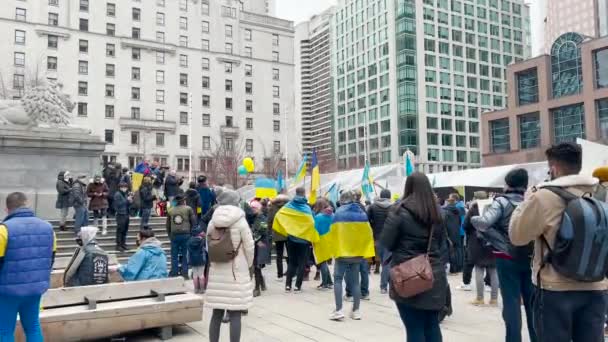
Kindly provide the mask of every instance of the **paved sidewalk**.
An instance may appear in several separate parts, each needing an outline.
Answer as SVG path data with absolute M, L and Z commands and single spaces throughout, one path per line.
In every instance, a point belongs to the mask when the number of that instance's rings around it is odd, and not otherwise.
M 283 291 L 284 284 L 274 281 L 274 267 L 265 271 L 269 288 L 262 296 L 255 299 L 254 305 L 249 314 L 243 318 L 242 342 L 308 342 L 312 341 L 327 342 L 367 342 L 371 341 L 394 342 L 405 342 L 405 334 L 395 306 L 387 295 L 381 295 L 379 289 L 379 276 L 372 274 L 370 278 L 371 301 L 362 301 L 361 310 L 363 317 L 362 321 L 354 321 L 348 318 L 343 322 L 331 322 L 328 317 L 334 307 L 333 291 L 325 292 L 316 290 L 317 281 L 305 282 L 303 294 L 288 294 Z M 476 307 L 469 304 L 475 293 L 452 290 L 454 314 L 441 325 L 445 342 L 469 342 L 473 341 L 494 342 L 504 342 L 504 329 L 500 308 Z M 205 310 L 203 320 L 175 330 L 174 342 L 208 341 L 208 325 L 211 314 L 210 310 Z M 221 341 L 229 341 L 228 324 L 222 324 Z M 155 337 L 147 336 L 130 337 L 128 341 L 155 341 Z M 460 282 L 460 276 L 450 276 L 449 279 L 453 290 Z M 349 312 L 352 303 L 345 303 L 345 313 Z M 527 335 L 523 341 L 528 341 Z

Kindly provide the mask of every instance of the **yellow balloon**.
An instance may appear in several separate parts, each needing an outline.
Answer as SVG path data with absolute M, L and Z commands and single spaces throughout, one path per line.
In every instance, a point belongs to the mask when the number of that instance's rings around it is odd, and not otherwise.
M 255 165 L 253 159 L 249 157 L 248 157 L 243 160 L 243 165 L 248 172 L 253 172 L 255 168 Z

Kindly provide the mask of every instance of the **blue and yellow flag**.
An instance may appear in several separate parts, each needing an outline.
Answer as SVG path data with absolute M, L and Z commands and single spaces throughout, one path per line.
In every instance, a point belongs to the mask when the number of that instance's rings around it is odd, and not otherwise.
M 405 154 L 405 159 L 404 163 L 405 167 L 405 172 L 406 176 L 410 176 L 415 170 L 414 171 L 414 166 L 412 158 L 413 157 L 409 156 L 414 154 L 412 152 L 408 150 Z
M 371 195 L 374 191 L 374 183 L 373 179 L 370 174 L 370 168 L 369 163 L 370 162 L 366 161 L 362 177 L 362 182 L 361 184 L 362 192 L 366 197 L 369 200 L 371 200 Z
M 334 204 L 334 205 L 338 203 L 339 199 L 339 193 L 340 187 L 339 183 L 335 182 L 330 187 L 327 192 L 326 191 L 325 197 Z
M 326 261 L 332 258 L 349 257 L 359 257 L 370 258 L 375 256 L 375 250 L 372 230 L 366 214 L 357 203 L 352 203 L 339 207 L 334 216 L 329 231 L 325 234 L 320 234 L 319 242 L 313 243 L 316 263 L 320 263 Z
M 274 199 L 277 195 L 277 188 L 276 183 L 273 179 L 260 177 L 255 180 L 255 197 L 263 199 L 264 198 Z
M 283 173 L 281 169 L 279 169 L 277 173 L 277 181 L 276 183 L 277 193 L 281 193 L 285 188 L 285 180 L 283 176 Z
M 319 241 L 319 235 L 315 227 L 314 217 L 310 208 L 307 203 L 306 198 L 302 197 L 296 197 L 280 209 L 275 216 L 273 223 L 273 229 L 279 234 L 285 236 L 291 236 L 315 243 Z
M 317 194 L 320 187 L 320 173 L 319 168 L 316 151 L 313 151 L 312 159 L 311 164 L 311 188 L 309 202 L 312 205 L 316 203 L 317 198 Z
M 305 178 L 307 170 L 307 155 L 304 155 L 303 159 L 300 164 L 296 173 L 294 177 L 294 183 L 297 183 L 301 181 Z
M 324 258 L 322 259 L 326 260 L 330 259 L 333 254 L 332 245 L 329 239 L 328 240 L 331 225 L 333 221 L 333 214 L 319 213 L 314 217 L 315 223 L 315 228 L 319 234 L 320 238 L 318 242 L 314 244 L 314 251 L 315 259 Z

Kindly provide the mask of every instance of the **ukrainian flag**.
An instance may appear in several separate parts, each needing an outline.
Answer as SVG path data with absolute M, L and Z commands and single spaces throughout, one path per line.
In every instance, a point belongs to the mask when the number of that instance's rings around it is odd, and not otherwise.
M 304 155 L 303 159 L 300 164 L 294 178 L 294 183 L 297 183 L 301 181 L 305 178 L 307 170 L 307 155 Z
M 362 177 L 361 188 L 362 188 L 362 192 L 366 197 L 369 201 L 371 198 L 371 194 L 375 191 L 374 188 L 374 183 L 373 179 L 370 174 L 370 166 L 368 162 L 369 161 L 366 161 Z
M 319 234 L 320 238 L 318 242 L 314 244 L 314 252 L 315 260 L 321 260 L 325 261 L 331 259 L 333 254 L 331 241 L 328 239 L 331 225 L 333 220 L 333 214 L 320 213 L 315 216 L 315 228 Z M 322 261 L 318 261 L 317 264 L 321 263 Z
M 276 183 L 273 179 L 260 177 L 255 180 L 255 198 L 265 198 L 274 199 L 277 195 L 277 188 Z
M 315 227 L 315 223 L 312 212 L 304 197 L 297 197 L 279 210 L 276 215 L 273 222 L 273 229 L 279 234 L 285 236 L 291 236 L 315 243 L 319 241 L 319 235 Z
M 357 203 L 352 203 L 339 207 L 334 216 L 328 233 L 321 235 L 319 243 L 314 243 L 313 246 L 317 264 L 332 258 L 351 257 L 357 257 L 370 258 L 375 256 L 373 233 L 366 214 Z M 327 246 L 330 246 L 330 252 L 327 252 Z
M 320 173 L 319 168 L 316 151 L 313 151 L 311 166 L 311 190 L 310 194 L 309 203 L 312 205 L 316 203 L 317 193 L 320 187 Z

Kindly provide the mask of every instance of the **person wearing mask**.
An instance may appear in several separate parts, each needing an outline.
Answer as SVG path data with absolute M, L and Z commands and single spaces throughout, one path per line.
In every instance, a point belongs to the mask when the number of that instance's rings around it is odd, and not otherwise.
M 461 217 L 462 211 L 457 205 L 459 198 L 458 194 L 453 193 L 449 195 L 446 204 L 443 208 L 446 227 L 448 235 L 450 250 L 450 273 L 454 274 L 462 271 L 464 260 L 464 248 L 460 233 L 461 225 Z
M 103 180 L 100 175 L 96 175 L 93 180 L 94 181 L 87 186 L 87 194 L 90 199 L 89 204 L 89 210 L 93 211 L 93 226 L 98 226 L 100 219 L 102 224 L 102 235 L 107 235 L 107 217 L 108 201 L 109 189 Z
M 254 253 L 254 276 L 255 282 L 254 297 L 260 296 L 262 292 L 267 289 L 265 280 L 262 271 L 265 266 L 271 262 L 271 245 L 270 232 L 268 229 L 268 201 L 264 199 L 263 200 L 251 202 L 250 206 L 256 216 L 256 218 L 252 227 L 252 233 L 255 244 Z
M 171 241 L 171 266 L 170 277 L 176 277 L 181 275 L 183 278 L 188 279 L 188 265 L 187 254 L 188 242 L 194 229 L 198 227 L 198 221 L 194 212 L 186 203 L 185 198 L 181 195 L 175 196 L 176 206 L 169 209 L 166 220 L 166 229 Z M 181 268 L 179 264 L 181 259 Z
M 0 341 L 14 341 L 15 328 L 18 314 L 27 341 L 42 342 L 43 338 L 39 319 L 41 296 L 50 288 L 50 277 L 54 260 L 56 247 L 56 239 L 51 224 L 36 217 L 33 211 L 27 207 L 27 199 L 24 193 L 18 192 L 13 192 L 6 197 L 6 210 L 7 214 L 0 226 Z
M 96 235 L 98 231 L 98 227 L 88 226 L 82 228 L 77 237 L 76 241 L 79 246 L 74 253 L 65 271 L 63 281 L 64 287 L 86 286 L 104 284 L 109 282 L 108 273 L 108 254 L 97 244 Z
M 176 171 L 175 170 L 171 170 L 165 180 L 164 187 L 164 194 L 168 202 L 173 202 L 173 201 L 178 194 L 179 192 L 179 182 L 176 175 Z
M 218 236 L 229 234 L 230 247 L 232 251 L 232 258 L 228 261 L 213 260 L 215 245 L 209 242 L 210 269 L 205 305 L 213 310 L 209 328 L 209 342 L 219 342 L 221 325 L 223 316 L 227 313 L 230 324 L 230 342 L 240 342 L 241 332 L 241 319 L 243 312 L 249 310 L 253 303 L 253 285 L 249 271 L 254 261 L 254 242 L 251 230 L 245 218 L 245 214 L 240 207 L 240 197 L 238 193 L 232 190 L 224 189 L 217 197 L 218 205 L 214 211 L 213 217 L 208 226 L 208 239 L 222 239 Z
M 154 206 L 154 202 L 156 199 L 153 188 L 152 179 L 147 176 L 142 179 L 142 184 L 139 190 L 139 194 L 141 207 L 141 211 L 140 230 L 148 226 L 150 217 Z
M 186 200 L 186 204 L 194 211 L 198 218 L 198 214 L 201 207 L 201 199 L 199 194 L 197 190 L 196 189 L 196 183 L 194 182 L 190 182 L 189 187 L 185 193 Z
M 273 224 L 276 213 L 286 204 L 289 202 L 289 196 L 282 194 L 272 200 L 269 208 L 268 219 L 268 227 L 271 232 L 272 230 L 272 240 L 275 245 L 276 260 L 277 270 L 277 281 L 281 282 L 283 280 L 283 276 L 286 275 L 284 271 L 284 265 L 283 261 L 285 253 L 287 241 L 287 237 L 280 234 L 276 232 L 273 228 Z
M 496 262 L 498 278 L 503 305 L 502 314 L 506 329 L 506 342 L 522 342 L 521 331 L 522 327 L 521 306 L 522 300 L 525 310 L 529 336 L 531 342 L 537 342 L 533 319 L 532 304 L 533 291 L 531 262 L 532 264 L 533 244 L 516 248 L 509 240 L 509 225 L 513 212 L 524 200 L 524 194 L 528 186 L 528 172 L 524 169 L 514 169 L 505 176 L 505 193 L 495 197 L 491 205 L 486 208 L 482 216 L 473 216 L 470 220 L 476 231 L 482 231 L 494 230 L 500 238 L 500 243 L 489 240 L 490 244 L 494 243 L 493 249 L 496 256 Z
M 606 308 L 606 293 L 608 282 L 605 278 L 599 281 L 583 281 L 573 279 L 560 273 L 546 257 L 551 253 L 556 253 L 555 244 L 567 206 L 563 197 L 556 192 L 558 188 L 578 198 L 594 191 L 599 181 L 595 178 L 579 174 L 582 168 L 582 150 L 580 145 L 573 143 L 561 143 L 548 148 L 545 153 L 548 160 L 550 179 L 526 192 L 524 202 L 515 209 L 512 215 L 509 228 L 509 236 L 514 246 L 525 246 L 534 241 L 534 250 L 532 280 L 536 287 L 535 300 L 533 301 L 534 325 L 539 342 L 598 342 L 604 340 L 604 327 Z M 573 225 L 588 230 L 586 224 L 580 225 L 580 221 L 585 222 L 586 220 L 574 217 Z M 580 255 L 571 255 L 571 258 L 580 259 Z
M 382 244 L 392 253 L 391 268 L 419 256 L 428 254 L 433 273 L 434 281 L 431 289 L 407 298 L 400 297 L 391 285 L 391 298 L 395 301 L 405 328 L 408 342 L 442 342 L 442 336 L 439 323 L 439 314 L 446 304 L 447 286 L 446 271 L 441 259 L 441 246 L 446 238 L 445 230 L 440 209 L 436 203 L 434 194 L 427 176 L 420 172 L 416 172 L 407 177 L 402 201 L 395 205 L 391 210 L 386 220 L 384 229 L 380 239 Z
M 197 180 L 198 184 L 196 190 L 198 191 L 200 198 L 200 203 L 201 209 L 199 217 L 203 217 L 211 208 L 216 202 L 216 195 L 214 191 L 210 188 L 207 182 L 207 176 L 199 176 Z
M 87 194 L 86 190 L 87 186 L 84 180 L 88 177 L 85 175 L 80 175 L 71 188 L 70 199 L 75 211 L 75 215 L 74 230 L 75 234 L 78 234 L 82 226 L 87 226 L 89 222 L 89 214 L 87 206 Z
M 60 223 L 59 227 L 61 231 L 66 231 L 66 223 L 68 215 L 69 209 L 72 205 L 71 206 L 70 196 L 72 184 L 71 183 L 71 177 L 68 171 L 59 171 L 56 184 L 57 197 L 56 204 L 56 209 L 60 209 Z
M 318 198 L 313 207 L 313 211 L 315 215 L 315 228 L 320 235 L 326 234 L 329 230 L 334 216 L 333 209 L 329 201 L 324 198 Z M 324 261 L 317 265 L 317 267 L 320 271 L 321 284 L 316 288 L 319 290 L 332 290 L 334 285 L 327 261 Z
M 391 198 L 391 192 L 387 189 L 383 189 L 380 194 L 380 197 L 375 200 L 373 204 L 369 206 L 367 212 L 370 223 L 372 227 L 376 251 L 375 261 L 377 274 L 382 264 L 382 270 L 380 278 L 380 288 L 382 294 L 388 294 L 389 268 L 383 263 L 388 257 L 388 251 L 381 244 L 379 240 L 388 214 L 392 205 Z
M 115 193 L 113 202 L 116 219 L 117 230 L 116 231 L 116 250 L 124 252 L 128 250 L 128 247 L 126 243 L 126 239 L 129 227 L 130 219 L 129 213 L 130 209 L 130 205 L 133 200 L 133 198 L 128 191 L 128 184 L 121 182 L 119 185 L 119 191 Z
M 334 288 L 335 310 L 330 316 L 331 320 L 340 321 L 344 319 L 342 296 L 342 282 L 346 281 L 346 287 L 350 289 L 352 293 L 353 308 L 350 317 L 354 320 L 361 320 L 360 303 L 362 296 L 361 291 L 363 287 L 359 280 L 359 275 L 362 262 L 367 263 L 367 258 L 373 257 L 375 253 L 374 248 L 373 233 L 365 211 L 355 200 L 355 195 L 350 191 L 343 191 L 340 197 L 340 206 L 333 217 L 329 235 L 334 246 L 332 255 L 335 259 L 334 280 L 336 284 Z
M 485 304 L 484 299 L 484 292 L 485 288 L 484 279 L 486 273 L 490 276 L 491 296 L 489 304 L 492 306 L 498 306 L 498 278 L 496 268 L 496 259 L 491 248 L 488 246 L 487 241 L 480 237 L 480 232 L 477 230 L 482 230 L 486 229 L 488 221 L 482 221 L 483 218 L 489 219 L 488 212 L 484 212 L 484 217 L 480 217 L 480 209 L 478 203 L 476 202 L 471 205 L 471 208 L 467 214 L 465 219 L 464 228 L 467 235 L 467 250 L 468 254 L 467 259 L 474 265 L 476 292 L 476 298 L 471 304 L 479 306 Z
M 118 266 L 118 271 L 124 281 L 137 281 L 159 279 L 167 278 L 168 274 L 167 269 L 167 259 L 161 243 L 155 236 L 154 232 L 149 229 L 144 229 L 139 232 L 137 239 L 138 250 L 134 255 L 129 258 L 127 264 Z

